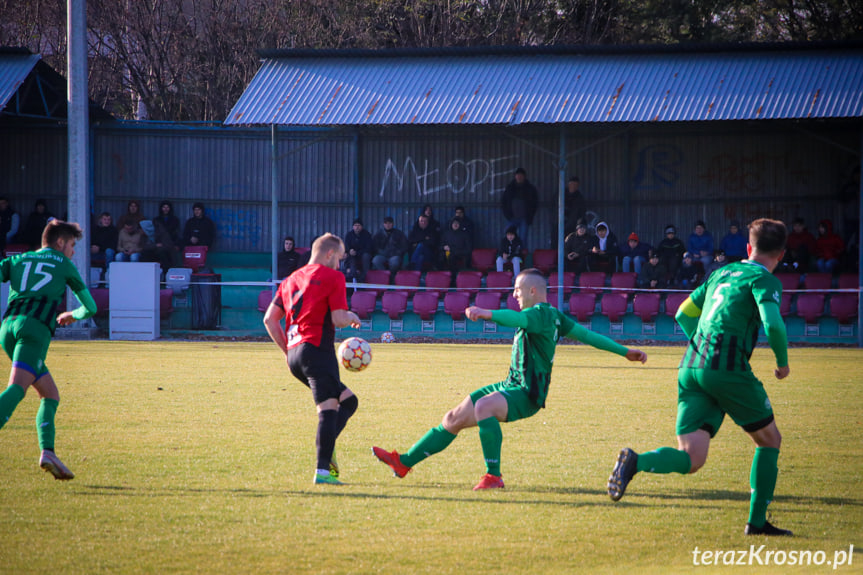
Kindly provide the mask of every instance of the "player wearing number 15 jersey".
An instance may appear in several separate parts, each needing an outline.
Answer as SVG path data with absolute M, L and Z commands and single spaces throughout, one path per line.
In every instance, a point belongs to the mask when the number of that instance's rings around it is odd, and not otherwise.
M 283 280 L 264 317 L 264 323 L 270 337 L 285 355 L 292 374 L 312 391 L 319 418 L 317 433 L 317 469 L 313 481 L 318 484 L 338 484 L 338 468 L 332 457 L 336 440 L 357 408 L 359 400 L 340 380 L 338 364 L 334 348 L 335 328 L 349 325 L 357 328 L 361 325 L 358 316 L 347 309 L 345 277 L 337 271 L 345 249 L 341 238 L 329 233 L 316 239 L 313 244 L 309 263 Z M 279 323 L 285 318 L 285 329 Z
M 716 271 L 682 303 L 675 317 L 690 339 L 678 371 L 678 406 L 677 423 L 678 449 L 667 447 L 639 454 L 628 448 L 621 451 L 608 483 L 608 493 L 615 502 L 622 497 L 630 480 L 639 471 L 654 473 L 695 473 L 706 461 L 710 440 L 718 431 L 726 414 L 749 434 L 757 446 L 751 468 L 750 480 L 751 492 L 749 519 L 744 530 L 745 534 L 790 535 L 790 531 L 777 528 L 766 521 L 766 509 L 773 497 L 778 471 L 777 464 L 781 439 L 770 402 L 762 384 L 752 372 L 749 362 L 762 324 L 776 359 L 775 377 L 783 380 L 789 373 L 786 330 L 780 312 L 781 282 L 771 273 L 783 258 L 787 232 L 784 223 L 775 220 L 759 219 L 751 223 L 749 232 L 748 259 L 728 265 Z
M 90 317 L 96 312 L 96 305 L 70 258 L 74 255 L 76 242 L 83 236 L 80 227 L 76 224 L 53 220 L 44 229 L 41 249 L 7 258 L 0 262 L 0 282 L 10 281 L 10 295 L 7 309 L 0 328 L 0 343 L 12 362 L 9 387 L 0 395 L 0 429 L 7 422 L 31 384 L 42 400 L 37 416 L 37 434 L 41 450 L 40 466 L 58 479 L 65 480 L 75 477 L 54 453 L 55 426 L 54 420 L 59 401 L 59 391 L 44 361 L 57 324 L 64 325 Z M 67 311 L 57 314 L 57 310 L 65 294 L 68 284 L 82 305 L 73 311 Z

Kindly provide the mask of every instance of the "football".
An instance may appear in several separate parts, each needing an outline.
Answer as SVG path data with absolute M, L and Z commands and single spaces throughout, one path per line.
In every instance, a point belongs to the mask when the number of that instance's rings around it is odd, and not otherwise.
M 382 333 L 381 338 L 380 338 L 382 343 L 394 343 L 396 340 L 394 334 L 390 332 L 386 332 Z
M 368 342 L 363 339 L 356 337 L 350 337 L 342 342 L 339 346 L 337 353 L 343 367 L 349 371 L 356 372 L 364 370 L 371 362 L 372 357 L 371 348 Z

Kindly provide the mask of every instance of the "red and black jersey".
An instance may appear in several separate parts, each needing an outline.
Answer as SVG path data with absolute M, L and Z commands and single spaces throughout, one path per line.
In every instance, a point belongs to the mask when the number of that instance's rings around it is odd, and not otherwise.
M 274 304 L 282 308 L 286 315 L 286 341 L 289 349 L 305 342 L 321 347 L 332 348 L 335 340 L 335 327 L 332 320 L 331 311 L 340 309 L 347 310 L 346 284 L 344 275 L 337 270 L 318 264 L 310 264 L 299 269 L 282 281 L 274 299 Z

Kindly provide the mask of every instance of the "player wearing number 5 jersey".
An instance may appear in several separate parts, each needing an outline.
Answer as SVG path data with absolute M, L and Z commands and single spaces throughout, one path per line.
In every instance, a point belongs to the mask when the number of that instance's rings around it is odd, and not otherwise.
M 790 531 L 777 528 L 766 521 L 766 509 L 773 497 L 778 471 L 777 464 L 781 439 L 767 395 L 762 384 L 753 374 L 749 363 L 762 323 L 776 361 L 775 377 L 783 380 L 789 373 L 786 330 L 779 310 L 782 289 L 780 281 L 771 273 L 783 258 L 787 232 L 784 223 L 775 220 L 759 219 L 751 223 L 749 232 L 748 259 L 728 265 L 716 271 L 682 303 L 675 317 L 690 339 L 679 367 L 678 380 L 677 449 L 665 447 L 638 455 L 628 447 L 621 451 L 608 483 L 608 493 L 615 502 L 622 497 L 630 480 L 639 471 L 654 473 L 694 473 L 705 464 L 711 438 L 717 433 L 726 413 L 749 434 L 757 446 L 751 468 L 750 480 L 751 494 L 749 518 L 744 530 L 745 534 L 790 535 Z
M 313 244 L 309 263 L 283 280 L 273 300 L 265 313 L 264 322 L 267 332 L 286 357 L 291 373 L 311 390 L 318 412 L 317 445 L 317 468 L 313 481 L 317 484 L 338 484 L 338 469 L 333 456 L 336 440 L 357 408 L 358 401 L 355 395 L 340 381 L 338 363 L 334 349 L 335 327 L 360 327 L 360 319 L 347 307 L 345 277 L 338 270 L 345 249 L 341 238 L 328 233 L 316 239 Z M 285 318 L 285 329 L 279 323 Z
M 10 281 L 10 293 L 7 310 L 0 327 L 0 343 L 12 362 L 9 385 L 0 396 L 0 429 L 7 422 L 30 386 L 36 389 L 41 401 L 37 416 L 37 433 L 41 451 L 40 466 L 58 479 L 70 480 L 75 476 L 59 459 L 54 452 L 55 427 L 54 420 L 59 401 L 58 389 L 45 363 L 47 353 L 56 325 L 68 325 L 75 321 L 88 318 L 96 313 L 96 305 L 70 258 L 74 255 L 76 243 L 83 235 L 77 224 L 53 220 L 44 229 L 41 249 L 3 259 L 0 263 L 0 282 Z M 67 284 L 82 305 L 73 311 L 67 311 L 57 314 L 57 309 L 65 295 Z
M 521 272 L 516 279 L 513 294 L 523 311 L 505 310 L 490 310 L 472 306 L 466 310 L 466 316 L 473 321 L 481 319 L 492 321 L 500 325 L 516 328 L 511 355 L 511 362 L 507 378 L 501 382 L 482 387 L 470 394 L 457 406 L 446 414 L 441 425 L 431 429 L 404 454 L 373 447 L 373 455 L 392 468 L 396 476 L 403 477 L 420 461 L 447 448 L 461 430 L 477 425 L 487 473 L 473 490 L 504 487 L 500 469 L 502 434 L 500 422 L 511 422 L 533 416 L 545 405 L 557 343 L 561 335 L 573 338 L 603 350 L 623 356 L 632 361 L 646 362 L 646 354 L 636 349 L 628 349 L 606 337 L 589 331 L 547 303 L 547 281 L 537 269 L 529 269 Z

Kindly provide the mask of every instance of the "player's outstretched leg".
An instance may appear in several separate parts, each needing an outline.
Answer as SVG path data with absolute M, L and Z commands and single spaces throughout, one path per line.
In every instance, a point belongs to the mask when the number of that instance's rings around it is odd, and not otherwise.
M 373 447 L 373 452 L 377 458 L 391 467 L 397 477 L 403 477 L 418 463 L 428 457 L 442 451 L 448 447 L 457 436 L 449 431 L 442 424 L 431 429 L 404 454 L 399 455 L 396 451 L 388 452 L 378 447 Z
M 473 489 L 475 491 L 489 489 L 500 488 L 504 488 L 504 483 L 501 476 L 487 473 Z
M 622 498 L 630 481 L 637 472 L 637 464 L 638 456 L 631 448 L 625 448 L 620 451 L 611 475 L 608 480 L 607 487 L 607 491 L 612 500 L 617 501 Z
M 749 519 L 743 532 L 748 535 L 792 536 L 792 531 L 778 528 L 769 523 L 766 519 L 768 505 L 772 499 L 778 474 L 778 468 L 777 464 L 779 453 L 779 449 L 771 447 L 760 446 L 756 448 L 751 468 L 750 479 L 751 494 Z
M 21 387 L 11 383 L 0 395 L 0 428 L 2 428 L 9 419 L 19 403 L 25 397 L 26 391 Z

